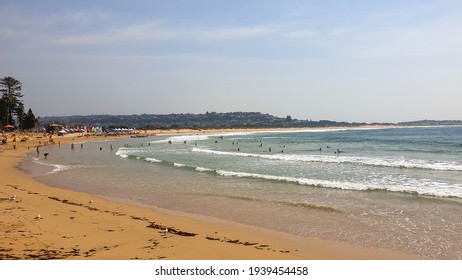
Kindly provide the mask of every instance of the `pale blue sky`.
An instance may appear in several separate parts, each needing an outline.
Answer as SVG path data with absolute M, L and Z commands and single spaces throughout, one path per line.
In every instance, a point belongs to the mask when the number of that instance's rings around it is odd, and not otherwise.
M 283 117 L 287 115 L 300 119 L 379 122 L 392 122 L 422 119 L 462 119 L 462 1 L 212 1 L 103 1 L 10 1 L 0 0 L 0 77 L 13 76 L 22 82 L 26 109 L 31 107 L 36 115 L 176 113 L 193 113 L 241 111 L 259 111 Z

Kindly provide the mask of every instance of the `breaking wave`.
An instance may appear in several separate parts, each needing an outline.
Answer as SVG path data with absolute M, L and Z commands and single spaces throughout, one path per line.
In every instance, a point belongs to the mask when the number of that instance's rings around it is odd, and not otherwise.
M 55 164 L 49 163 L 44 161 L 37 158 L 33 158 L 35 163 L 46 166 L 47 166 L 53 169 L 45 174 L 45 175 L 54 174 L 64 171 L 69 170 L 89 167 L 90 166 L 80 165 L 71 165 Z
M 462 171 L 462 163 L 458 162 L 437 162 L 426 160 L 410 159 L 399 157 L 385 157 L 381 158 L 349 156 L 343 156 L 339 155 L 335 156 L 321 155 L 302 155 L 280 154 L 275 154 L 271 155 L 267 154 L 261 154 L 238 152 L 219 151 L 199 148 L 192 148 L 193 152 L 215 155 L 239 157 L 251 157 L 272 160 L 302 162 L 348 164 L 366 165 L 370 166 L 399 168 L 420 169 L 443 171 Z

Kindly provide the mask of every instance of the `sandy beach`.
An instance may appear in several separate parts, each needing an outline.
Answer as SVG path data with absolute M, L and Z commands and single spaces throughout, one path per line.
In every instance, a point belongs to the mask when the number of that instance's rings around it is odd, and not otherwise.
M 108 200 L 93 195 L 49 187 L 36 181 L 16 167 L 28 152 L 35 152 L 35 147 L 49 140 L 32 135 L 26 142 L 21 142 L 22 136 L 17 134 L 16 149 L 13 149 L 12 136 L 8 133 L 9 144 L 0 147 L 0 204 L 1 218 L 0 259 L 78 259 L 119 260 L 142 259 L 344 259 L 418 259 L 422 257 L 377 249 L 369 248 L 326 240 L 297 237 L 291 235 L 204 217 L 195 216 L 184 213 L 176 213 Z M 73 135 L 54 139 L 54 144 L 69 145 L 73 140 Z M 98 136 L 88 138 L 79 138 L 78 142 L 98 140 Z M 191 133 L 191 131 L 171 131 L 168 133 Z

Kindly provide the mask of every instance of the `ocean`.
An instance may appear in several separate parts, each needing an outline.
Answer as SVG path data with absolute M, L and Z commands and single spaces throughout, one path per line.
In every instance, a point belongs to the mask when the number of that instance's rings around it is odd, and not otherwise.
M 42 147 L 40 158 L 34 151 L 23 162 L 20 167 L 38 180 L 52 186 L 86 192 L 120 200 L 177 211 L 208 216 L 296 235 L 326 239 L 414 254 L 435 259 L 462 259 L 462 126 L 445 127 L 328 129 L 324 130 L 206 133 L 164 135 L 83 143 L 76 139 L 74 150 L 68 145 Z M 42 156 L 44 152 L 50 153 L 47 159 Z

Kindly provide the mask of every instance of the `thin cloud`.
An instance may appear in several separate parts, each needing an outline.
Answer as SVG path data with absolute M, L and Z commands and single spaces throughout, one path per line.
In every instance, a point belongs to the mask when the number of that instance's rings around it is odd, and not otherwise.
M 218 41 L 225 40 L 239 40 L 259 37 L 262 36 L 269 35 L 273 33 L 271 29 L 267 27 L 263 26 L 246 26 L 248 27 L 226 28 L 213 28 L 206 31 L 201 34 L 200 39 L 213 41 L 218 40 Z
M 104 44 L 123 43 L 146 42 L 155 42 L 175 40 L 200 41 L 225 41 L 249 39 L 269 35 L 273 32 L 265 26 L 253 26 L 233 28 L 212 28 L 208 26 L 197 26 L 193 27 L 175 26 L 170 26 L 163 21 L 158 21 L 149 22 L 118 27 L 109 27 L 102 31 L 87 34 L 67 36 L 59 39 L 58 43 L 62 44 L 79 45 L 91 45 Z
M 93 11 L 81 10 L 79 11 L 75 11 L 55 16 L 57 22 L 66 21 L 73 24 L 73 25 L 85 27 L 90 27 L 95 25 L 104 23 L 112 20 L 116 20 L 116 15 L 107 12 L 99 11 Z
M 79 35 L 66 36 L 59 39 L 56 43 L 67 45 L 98 45 L 103 44 L 126 43 L 131 43 L 151 41 L 163 41 L 170 40 L 176 37 L 178 34 L 170 29 L 165 27 L 155 21 L 146 23 L 129 25 L 120 27 L 109 27 L 102 31 Z

